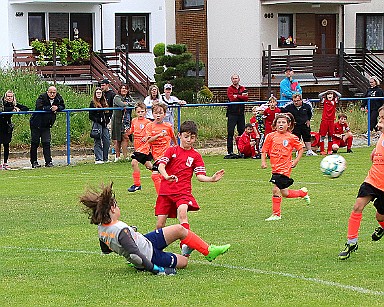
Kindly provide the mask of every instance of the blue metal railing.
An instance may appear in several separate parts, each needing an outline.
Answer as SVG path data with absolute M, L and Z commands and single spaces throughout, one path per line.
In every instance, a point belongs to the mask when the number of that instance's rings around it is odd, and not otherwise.
M 177 118 L 181 119 L 181 109 L 189 107 L 209 107 L 226 106 L 235 104 L 252 105 L 261 105 L 266 103 L 269 101 L 249 101 L 247 102 L 237 102 L 215 103 L 197 104 L 193 104 L 170 106 L 172 108 L 177 108 Z M 66 113 L 66 148 L 67 164 L 70 165 L 71 161 L 71 153 L 70 144 L 71 140 L 70 127 L 70 117 L 71 113 L 80 112 L 84 112 L 95 111 L 95 108 L 85 108 L 81 109 L 66 109 L 58 113 Z M 367 145 L 370 146 L 371 145 L 370 130 L 370 120 L 371 100 L 384 99 L 381 97 L 370 97 L 368 98 L 342 98 L 339 100 L 352 101 L 358 101 L 367 100 L 367 114 L 368 118 L 367 131 Z M 16 114 L 21 115 L 21 114 L 44 113 L 48 113 L 51 111 L 21 111 L 19 112 L 0 112 L 0 114 Z M 321 100 L 317 99 L 306 99 L 312 103 L 317 103 Z M 102 110 L 122 110 L 125 108 L 105 108 Z M 279 105 L 283 104 L 290 101 L 282 100 L 278 100 Z M 178 120 L 178 132 L 180 128 L 181 121 L 182 120 Z M 128 107 L 125 109 L 134 109 L 134 107 Z

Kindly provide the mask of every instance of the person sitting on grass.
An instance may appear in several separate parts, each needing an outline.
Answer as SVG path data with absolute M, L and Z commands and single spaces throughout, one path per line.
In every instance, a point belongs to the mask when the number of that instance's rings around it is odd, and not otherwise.
M 379 225 L 374 231 L 371 236 L 373 241 L 378 241 L 383 237 L 384 233 L 384 166 L 383 162 L 384 150 L 384 134 L 382 133 L 376 145 L 371 154 L 372 165 L 367 176 L 359 189 L 356 201 L 354 205 L 348 221 L 347 241 L 345 244 L 345 248 L 339 253 L 338 257 L 340 260 L 344 260 L 350 257 L 350 254 L 358 249 L 358 234 L 362 218 L 362 213 L 366 205 L 372 201 L 376 209 L 376 219 Z M 375 128 L 379 131 L 384 132 L 384 105 L 379 110 L 379 116 L 378 123 Z
M 272 215 L 265 221 L 273 221 L 281 219 L 281 208 L 282 196 L 286 198 L 303 198 L 309 206 L 310 202 L 310 199 L 308 195 L 308 189 L 304 187 L 298 190 L 291 190 L 287 188 L 292 185 L 294 181 L 290 176 L 292 169 L 297 165 L 303 154 L 303 147 L 298 137 L 291 133 L 294 127 L 294 118 L 292 114 L 288 113 L 280 113 L 275 116 L 272 126 L 275 131 L 267 134 L 262 150 L 261 161 L 261 168 L 267 168 L 266 159 L 267 153 L 269 156 L 272 169 L 272 176 L 269 182 L 273 183 L 272 196 Z M 297 150 L 297 157 L 292 161 L 292 153 L 293 149 Z
M 98 226 L 98 234 L 101 250 L 103 254 L 108 254 L 114 252 L 122 256 L 137 269 L 151 272 L 154 274 L 159 274 L 172 275 L 176 273 L 176 268 L 185 268 L 188 263 L 188 258 L 181 255 L 163 251 L 167 246 L 177 240 L 184 240 L 190 247 L 195 249 L 204 255 L 207 260 L 211 261 L 220 255 L 225 253 L 230 247 L 230 244 L 219 246 L 209 245 L 196 234 L 180 225 L 173 225 L 153 231 L 144 235 L 138 232 L 132 227 L 120 220 L 120 209 L 116 200 L 112 189 L 113 183 L 106 185 L 101 185 L 101 191 L 94 189 L 89 189 L 80 197 L 80 201 L 84 206 L 84 211 L 89 215 L 90 223 Z
M 342 113 L 338 115 L 338 121 L 335 123 L 334 128 L 333 142 L 332 149 L 333 153 L 337 153 L 338 149 L 341 147 L 347 147 L 347 153 L 352 153 L 351 147 L 352 147 L 353 140 L 353 136 L 352 132 L 351 132 L 347 122 L 347 115 L 343 113 Z
M 258 147 L 259 141 L 260 140 L 259 136 L 255 134 L 253 127 L 251 123 L 247 123 L 245 126 L 245 130 L 243 134 L 241 136 L 237 137 L 236 143 L 240 154 L 243 158 L 247 158 L 251 157 L 255 159 L 260 159 L 261 157 L 258 151 Z

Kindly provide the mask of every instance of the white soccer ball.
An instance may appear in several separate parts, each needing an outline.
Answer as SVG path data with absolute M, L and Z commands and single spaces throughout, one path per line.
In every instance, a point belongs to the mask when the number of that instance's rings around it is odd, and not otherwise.
M 323 174 L 332 178 L 336 178 L 340 176 L 344 171 L 346 168 L 346 161 L 341 155 L 335 154 L 334 155 L 330 155 L 323 158 L 320 164 L 320 169 Z

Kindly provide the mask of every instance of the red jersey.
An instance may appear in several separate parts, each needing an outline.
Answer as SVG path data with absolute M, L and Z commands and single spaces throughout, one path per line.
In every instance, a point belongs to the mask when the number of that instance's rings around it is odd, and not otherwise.
M 250 118 L 250 122 L 254 129 L 255 130 L 256 128 L 256 130 L 259 134 L 258 124 L 257 120 L 255 116 L 253 116 Z
M 343 134 L 348 133 L 346 132 L 350 131 L 350 129 L 347 123 L 341 124 L 338 122 L 337 121 L 334 125 L 334 134 L 342 135 Z M 337 138 L 339 138 L 334 135 L 333 137 Z
M 165 164 L 165 168 L 169 176 L 170 175 L 176 175 L 179 181 L 175 182 L 171 182 L 166 180 L 162 177 L 160 188 L 159 195 L 190 194 L 192 191 L 191 179 L 194 172 L 197 175 L 206 175 L 205 166 L 201 155 L 195 149 L 185 150 L 179 146 L 175 146 L 167 149 L 163 157 L 158 161 L 162 164 Z
M 163 156 L 165 152 L 170 146 L 171 139 L 175 137 L 172 126 L 170 123 L 163 122 L 163 123 L 158 124 L 155 122 L 150 122 L 146 127 L 146 134 L 149 138 L 150 137 L 154 136 L 162 132 L 166 132 L 166 135 L 158 138 L 150 144 L 152 155 L 155 161 L 162 157 Z
M 277 107 L 273 110 L 272 110 L 268 107 L 264 112 L 263 114 L 265 119 L 265 131 L 264 133 L 265 135 L 273 131 L 272 128 L 272 124 L 276 114 L 281 112 L 280 108 Z
M 134 138 L 134 150 L 135 152 L 139 152 L 145 154 L 149 154 L 150 148 L 150 146 L 148 142 L 141 142 L 142 138 L 146 136 L 146 127 L 151 121 L 145 118 L 140 119 L 138 117 L 134 118 L 133 118 L 131 123 L 130 134 L 132 134 Z
M 237 145 L 240 152 L 243 153 L 249 149 L 250 149 L 250 144 L 251 140 L 255 140 L 256 138 L 256 134 L 253 132 L 249 134 L 248 135 L 245 131 L 240 137 L 238 140 L 238 144 Z
M 384 192 L 384 134 L 381 134 L 381 135 L 377 143 L 375 148 L 375 152 L 373 158 L 373 162 L 371 167 L 366 178 L 365 177 L 365 182 L 368 183 Z
M 322 120 L 329 120 L 334 121 L 335 119 L 336 108 L 336 104 L 339 102 L 337 98 L 333 100 L 329 100 L 325 98 L 324 97 L 322 101 L 323 105 Z
M 293 149 L 299 150 L 303 147 L 298 137 L 289 132 L 281 133 L 275 131 L 267 135 L 262 148 L 262 153 L 267 153 L 270 157 L 270 161 L 272 169 L 272 173 L 282 174 L 289 177 L 292 169 L 292 153 Z

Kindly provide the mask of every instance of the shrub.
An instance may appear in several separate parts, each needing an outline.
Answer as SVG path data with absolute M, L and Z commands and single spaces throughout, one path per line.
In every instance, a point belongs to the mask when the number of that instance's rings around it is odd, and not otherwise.
M 180 55 L 186 52 L 187 52 L 187 45 L 183 44 L 169 44 L 171 45 L 167 45 L 167 51 L 175 55 Z
M 159 43 L 155 45 L 153 49 L 153 53 L 155 57 L 157 57 L 165 55 L 165 44 L 163 43 Z

